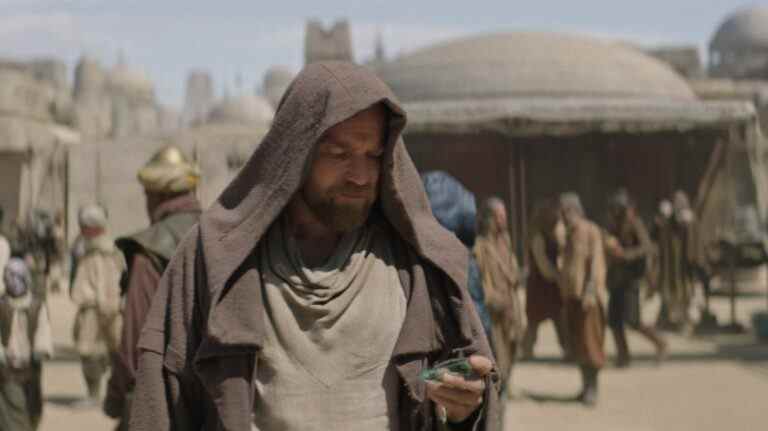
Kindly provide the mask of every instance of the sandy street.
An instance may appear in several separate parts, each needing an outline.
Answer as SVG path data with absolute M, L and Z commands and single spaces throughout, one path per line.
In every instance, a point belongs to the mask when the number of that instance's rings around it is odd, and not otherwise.
M 560 363 L 552 326 L 545 325 L 541 328 L 536 360 L 519 364 L 513 377 L 518 397 L 508 403 L 505 430 L 545 431 L 555 430 L 582 431 L 709 431 L 762 429 L 768 425 L 768 411 L 765 407 L 765 396 L 768 392 L 768 344 L 758 344 L 750 334 L 697 338 L 688 338 L 667 335 L 672 350 L 669 360 L 659 368 L 653 363 L 651 346 L 635 334 L 631 334 L 630 347 L 637 357 L 631 369 L 618 370 L 609 365 L 601 376 L 600 403 L 596 409 L 588 409 L 570 400 L 579 388 L 579 377 L 575 367 Z M 47 401 L 41 431 L 72 431 L 111 430 L 114 424 L 97 409 L 73 409 L 72 404 L 84 394 L 80 365 L 71 350 L 71 325 L 74 311 L 64 296 L 51 299 L 54 323 L 54 331 L 61 356 L 45 365 L 44 385 Z M 747 324 L 752 311 L 765 308 L 765 298 L 756 297 L 740 300 L 739 319 Z M 715 299 L 715 308 L 720 320 L 726 320 L 728 308 L 725 299 Z M 609 354 L 613 353 L 613 343 L 609 335 L 605 341 Z M 649 314 L 655 310 L 651 307 L 646 310 Z

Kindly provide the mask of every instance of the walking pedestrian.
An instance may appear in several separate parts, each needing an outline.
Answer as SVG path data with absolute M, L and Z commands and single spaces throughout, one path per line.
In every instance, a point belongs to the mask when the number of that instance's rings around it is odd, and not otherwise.
M 622 189 L 615 193 L 610 203 L 611 212 L 609 234 L 618 241 L 618 247 L 607 247 L 609 260 L 608 282 L 610 295 L 609 306 L 609 324 L 617 349 L 616 366 L 627 367 L 631 362 L 631 356 L 626 334 L 626 326 L 636 331 L 653 344 L 656 350 L 657 361 L 662 361 L 667 354 L 667 344 L 652 327 L 643 323 L 641 312 L 642 301 L 641 294 L 642 285 L 646 279 L 648 268 L 648 262 L 653 252 L 653 247 L 647 229 L 637 214 L 635 205 L 626 191 Z
M 604 343 L 604 319 L 606 266 L 600 229 L 587 218 L 578 195 L 574 193 L 566 193 L 561 196 L 561 211 L 566 230 L 566 242 L 563 259 L 560 285 L 565 309 L 565 318 L 575 358 L 579 365 L 582 379 L 582 389 L 577 399 L 588 406 L 596 405 L 598 398 L 598 379 L 599 373 L 605 362 Z
M 107 228 L 107 215 L 104 208 L 95 204 L 82 206 L 78 218 L 81 234 L 84 239 L 84 255 L 80 258 L 73 284 L 70 292 L 72 300 L 77 306 L 74 330 L 75 347 L 81 359 L 83 375 L 86 383 L 88 396 L 80 406 L 85 407 L 97 406 L 101 399 L 101 381 L 109 366 L 110 355 L 117 353 L 122 325 L 121 311 L 120 284 L 121 277 L 126 267 L 124 257 L 116 246 Z

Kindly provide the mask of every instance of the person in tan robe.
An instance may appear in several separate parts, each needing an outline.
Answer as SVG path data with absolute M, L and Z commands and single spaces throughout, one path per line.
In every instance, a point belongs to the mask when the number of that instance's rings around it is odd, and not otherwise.
M 514 252 L 508 227 L 506 207 L 501 199 L 493 197 L 486 200 L 481 208 L 478 223 L 478 236 L 473 250 L 479 266 L 486 305 L 492 321 L 491 341 L 501 375 L 503 391 L 509 385 L 518 345 L 524 333 L 523 312 L 518 293 L 521 283 L 518 262 Z
M 573 353 L 580 367 L 582 379 L 582 390 L 577 399 L 590 407 L 597 403 L 598 389 L 598 375 L 605 362 L 604 343 L 604 313 L 606 294 L 606 265 L 603 247 L 603 239 L 599 227 L 586 218 L 580 199 L 575 193 L 567 193 L 562 195 L 560 200 L 562 217 L 566 228 L 566 243 L 563 255 L 560 285 L 565 311 L 565 319 L 567 323 Z
M 117 351 L 120 335 L 122 321 L 120 313 L 120 280 L 126 265 L 122 254 L 117 248 L 107 229 L 107 215 L 105 209 L 98 205 L 92 204 L 82 207 L 79 214 L 79 223 L 82 235 L 85 240 L 85 254 L 80 260 L 70 294 L 72 300 L 78 308 L 73 332 L 76 348 L 81 358 L 83 375 L 87 386 L 88 396 L 81 406 L 96 406 L 100 400 L 101 390 L 101 381 L 109 365 L 109 356 Z

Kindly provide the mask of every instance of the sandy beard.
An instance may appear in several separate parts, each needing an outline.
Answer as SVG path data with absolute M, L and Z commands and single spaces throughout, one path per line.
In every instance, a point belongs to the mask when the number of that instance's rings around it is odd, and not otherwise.
M 338 197 L 338 192 L 332 190 L 328 192 L 328 196 L 320 195 L 311 196 L 313 194 L 304 192 L 302 194 L 307 205 L 319 220 L 335 231 L 341 233 L 346 233 L 362 226 L 367 220 L 376 195 L 372 193 L 370 197 L 357 199 Z

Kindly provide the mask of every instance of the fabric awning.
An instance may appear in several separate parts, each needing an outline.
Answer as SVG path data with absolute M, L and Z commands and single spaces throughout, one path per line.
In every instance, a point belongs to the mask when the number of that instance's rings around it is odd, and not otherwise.
M 474 133 L 485 131 L 493 131 L 512 136 L 554 135 L 558 136 L 589 132 L 622 132 L 637 133 L 726 128 L 736 123 L 756 121 L 756 112 L 752 103 L 740 101 L 669 101 L 650 99 L 527 98 L 507 99 L 455 100 L 428 101 L 407 103 L 405 107 L 409 119 L 408 132 Z

